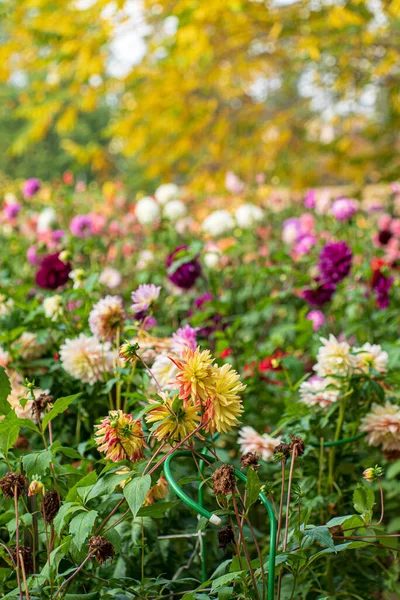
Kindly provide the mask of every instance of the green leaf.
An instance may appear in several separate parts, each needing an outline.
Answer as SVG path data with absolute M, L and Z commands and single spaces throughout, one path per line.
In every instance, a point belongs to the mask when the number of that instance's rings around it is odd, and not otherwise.
M 19 432 L 20 428 L 19 421 L 14 411 L 10 411 L 0 423 L 0 452 L 7 456 L 8 451 L 13 445 L 17 439 Z
M 51 445 L 50 449 L 54 457 L 58 451 L 59 452 L 70 458 L 76 459 L 80 459 L 83 457 L 75 449 L 70 447 L 64 446 L 57 440 Z
M 52 461 L 52 454 L 50 450 L 44 450 L 42 451 L 25 455 L 22 460 L 24 468 L 29 479 L 30 478 L 35 475 L 39 475 L 42 476 L 46 475 Z
M 134 519 L 135 518 L 144 501 L 149 490 L 151 486 L 151 478 L 149 474 L 144 476 L 138 477 L 129 482 L 124 488 L 124 495 L 133 514 Z
M 138 514 L 139 517 L 146 516 L 154 518 L 162 518 L 165 514 L 165 512 L 169 510 L 181 502 L 178 500 L 171 502 L 157 502 L 150 506 L 142 507 L 139 509 Z
M 253 504 L 257 501 L 261 488 L 260 480 L 256 471 L 249 467 L 247 475 L 246 492 L 246 509 L 248 510 L 252 504 Z
M 324 526 L 317 526 L 319 527 L 314 527 L 304 530 L 304 534 L 314 542 L 317 542 L 323 546 L 333 549 L 335 547 L 328 527 Z
M 212 582 L 212 588 L 213 590 L 219 588 L 217 587 L 225 586 L 225 584 L 229 583 L 235 580 L 239 577 L 245 572 L 243 571 L 237 571 L 232 573 L 228 573 L 219 577 Z
M 9 378 L 4 368 L 5 367 L 0 367 L 0 415 L 4 415 L 8 414 L 11 410 L 11 406 L 8 402 L 7 399 L 11 391 L 11 386 Z
M 55 530 L 59 535 L 66 524 L 67 518 L 72 515 L 79 510 L 83 510 L 82 505 L 72 502 L 69 502 L 62 504 L 53 522 Z
M 86 502 L 87 501 L 100 496 L 113 493 L 117 485 L 128 478 L 130 474 L 122 474 L 112 473 L 100 478 L 92 488 L 86 498 Z
M 358 485 L 353 494 L 353 503 L 355 510 L 361 514 L 365 515 L 370 517 L 372 513 L 372 509 L 375 503 L 375 498 L 373 490 L 369 487 L 360 485 Z
M 97 475 L 95 471 L 91 472 L 78 481 L 69 491 L 65 499 L 68 502 L 72 501 L 76 501 L 79 497 L 78 489 L 90 486 L 95 484 L 97 480 Z
M 42 423 L 43 430 L 46 430 L 47 424 L 57 416 L 65 411 L 72 402 L 82 394 L 80 393 L 60 398 L 55 402 L 52 408 L 44 417 Z
M 92 510 L 88 512 L 83 512 L 77 515 L 71 520 L 69 528 L 70 533 L 73 537 L 72 536 L 72 541 L 79 551 L 92 530 L 98 514 L 98 511 Z

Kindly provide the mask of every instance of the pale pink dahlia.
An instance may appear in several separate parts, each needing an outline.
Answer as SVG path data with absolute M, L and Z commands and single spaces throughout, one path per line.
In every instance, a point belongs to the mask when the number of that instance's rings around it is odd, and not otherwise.
M 75 378 L 85 383 L 93 384 L 102 379 L 105 372 L 110 372 L 113 367 L 113 355 L 109 341 L 102 344 L 96 337 L 91 337 L 81 333 L 78 337 L 71 339 L 66 339 L 64 344 L 60 347 L 60 357 L 62 365 L 65 371 Z
M 257 433 L 251 426 L 246 426 L 240 429 L 239 434 L 238 443 L 241 448 L 241 452 L 244 454 L 251 452 L 255 453 L 263 459 L 261 460 L 267 461 L 271 459 L 274 453 L 275 447 L 281 442 L 281 438 L 279 436 L 275 438 L 266 433 L 262 434 Z
M 328 378 L 323 379 L 316 377 L 312 377 L 307 381 L 302 382 L 299 389 L 300 401 L 309 406 L 319 406 L 322 408 L 327 408 L 339 399 L 340 391 L 332 386 L 332 381 Z
M 194 351 L 197 345 L 196 340 L 196 333 L 197 329 L 190 326 L 191 325 L 186 324 L 185 326 L 180 328 L 172 335 L 171 346 L 171 351 L 179 356 L 182 356 L 182 353 L 185 348 L 190 348 Z
M 131 297 L 133 302 L 132 307 L 133 312 L 137 313 L 148 310 L 149 307 L 158 299 L 161 289 L 162 288 L 153 284 L 142 284 L 132 293 Z
M 95 442 L 98 447 L 99 452 L 105 453 L 107 459 L 116 462 L 127 459 L 134 462 L 143 458 L 144 439 L 140 420 L 135 420 L 131 414 L 126 414 L 121 410 L 112 410 L 107 417 L 103 418 L 100 424 L 96 425 Z
M 390 403 L 388 400 L 383 406 L 373 403 L 371 408 L 371 412 L 366 415 L 362 420 L 360 429 L 367 433 L 367 440 L 370 445 L 375 446 L 382 446 L 382 451 L 400 451 L 400 406 Z
M 107 295 L 107 296 L 94 305 L 89 316 L 89 327 L 94 336 L 100 339 L 110 342 L 114 340 L 118 331 L 122 328 L 125 318 L 125 313 L 121 296 L 115 296 Z

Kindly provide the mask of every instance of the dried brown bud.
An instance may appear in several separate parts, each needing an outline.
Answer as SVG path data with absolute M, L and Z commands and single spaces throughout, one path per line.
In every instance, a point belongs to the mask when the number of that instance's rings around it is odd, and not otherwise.
M 35 418 L 39 418 L 41 414 L 45 411 L 46 407 L 54 402 L 53 396 L 42 393 L 33 401 L 32 408 L 31 410 L 32 414 Z
M 43 517 L 46 523 L 52 523 L 59 510 L 60 506 L 60 500 L 58 494 L 56 490 L 49 490 L 44 496 L 42 500 L 40 509 Z
M 100 564 L 110 558 L 113 558 L 115 554 L 113 544 L 106 538 L 100 535 L 92 537 L 89 541 L 89 551 L 94 553 L 95 558 Z
M 291 453 L 291 444 L 282 442 L 275 447 L 274 451 L 274 455 L 281 455 L 278 457 L 282 460 L 287 460 L 289 457 Z
M 219 541 L 218 548 L 219 548 L 225 551 L 228 544 L 234 542 L 234 533 L 232 528 L 229 524 L 229 526 L 222 527 L 218 532 L 218 543 Z
M 241 467 L 242 469 L 247 467 L 251 467 L 256 471 L 259 469 L 258 456 L 255 452 L 249 452 L 240 457 Z
M 33 573 L 33 562 L 32 551 L 30 547 L 24 546 L 19 546 L 19 555 L 20 553 L 19 561 L 22 557 L 25 573 L 28 574 Z M 17 556 L 16 547 L 11 548 L 11 553 L 14 563 L 17 564 Z
M 304 453 L 305 447 L 303 439 L 300 436 L 290 435 L 291 443 L 291 449 L 293 452 L 293 448 L 296 446 L 296 455 L 301 457 Z
M 15 492 L 18 498 L 22 494 L 27 483 L 27 479 L 24 475 L 11 472 L 8 472 L 0 481 L 0 488 L 2 491 L 4 496 L 13 499 Z
M 228 465 L 223 465 L 213 473 L 213 487 L 215 494 L 220 495 L 225 495 L 229 494 L 233 492 L 235 488 L 235 483 L 234 470 L 232 466 Z

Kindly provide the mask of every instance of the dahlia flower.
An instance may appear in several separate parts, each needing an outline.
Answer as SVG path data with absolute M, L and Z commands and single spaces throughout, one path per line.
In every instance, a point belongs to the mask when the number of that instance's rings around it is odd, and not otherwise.
M 310 288 L 306 289 L 301 292 L 301 296 L 307 301 L 310 306 L 321 307 L 327 303 L 331 300 L 336 290 L 335 284 L 327 282 L 323 282 L 318 276 L 314 281 L 314 285 Z
M 327 283 L 335 284 L 343 280 L 350 273 L 352 262 L 352 252 L 349 246 L 343 241 L 327 243 L 322 250 L 319 257 L 319 261 L 318 265 L 322 280 Z
M 333 381 L 328 378 L 311 377 L 308 381 L 302 382 L 299 388 L 300 401 L 309 406 L 318 406 L 322 408 L 328 408 L 333 403 L 339 401 L 340 391 L 337 389 L 332 388 Z
M 180 328 L 174 333 L 172 334 L 171 345 L 171 350 L 175 355 L 181 356 L 184 349 L 189 348 L 194 351 L 196 348 L 196 333 L 197 329 L 190 326 L 187 324 Z
M 195 403 L 204 402 L 215 392 L 215 375 L 213 367 L 213 359 L 209 350 L 200 351 L 198 346 L 195 351 L 189 348 L 185 349 L 182 354 L 182 359 L 171 358 L 172 362 L 177 366 L 179 372 L 176 378 L 176 382 L 179 388 L 179 397 L 186 402 L 190 399 Z
M 38 179 L 36 178 L 30 178 L 25 181 L 22 190 L 23 196 L 27 199 L 29 199 L 33 197 L 40 189 L 40 183 Z
M 47 207 L 41 211 L 38 217 L 37 224 L 36 228 L 38 233 L 46 232 L 52 229 L 56 225 L 57 221 L 57 215 L 55 210 L 51 207 Z
M 167 496 L 168 490 L 168 483 L 165 477 L 162 474 L 156 483 L 156 484 L 152 486 L 148 492 L 142 506 L 149 506 L 153 504 L 156 500 L 163 499 Z
M 136 204 L 135 209 L 135 214 L 139 223 L 144 226 L 153 224 L 159 221 L 160 215 L 160 209 L 156 201 L 152 198 L 150 196 L 141 198 Z
M 100 275 L 99 280 L 101 284 L 106 286 L 110 289 L 114 289 L 114 288 L 119 286 L 122 280 L 122 275 L 118 270 L 111 267 L 105 267 Z
M 201 419 L 198 408 L 190 403 L 186 405 L 176 396 L 169 398 L 163 396 L 163 404 L 157 405 L 147 413 L 145 418 L 147 423 L 152 425 L 152 434 L 160 441 L 166 440 L 175 441 L 180 441 L 194 431 L 198 426 Z
M 331 208 L 331 212 L 336 219 L 338 221 L 342 222 L 350 220 L 358 210 L 359 205 L 358 201 L 354 199 L 344 198 L 339 198 L 333 202 Z
M 380 345 L 373 345 L 369 343 L 365 343 L 362 347 L 354 347 L 353 350 L 357 363 L 357 369 L 364 373 L 369 373 L 371 369 L 379 373 L 383 374 L 387 372 L 388 355 L 387 351 L 383 351 Z
M 9 353 L 0 346 L 0 366 L 6 368 L 10 360 L 10 356 Z
M 69 278 L 74 282 L 73 285 L 73 289 L 79 289 L 83 288 L 84 285 L 86 280 L 86 273 L 84 269 L 79 268 L 72 270 L 69 274 Z
M 383 406 L 373 403 L 370 412 L 362 419 L 360 429 L 362 431 L 367 432 L 367 440 L 370 446 L 382 446 L 382 451 L 400 451 L 400 407 L 387 401 Z
M 0 294 L 0 318 L 5 317 L 10 315 L 12 311 L 14 306 L 14 302 L 10 297 L 8 300 L 4 294 Z
M 15 346 L 17 350 L 19 357 L 28 361 L 34 360 L 40 358 L 45 352 L 48 346 L 48 342 L 38 342 L 38 338 L 36 333 L 26 331 L 22 333 L 22 334 L 15 343 Z
M 263 220 L 264 216 L 264 211 L 259 207 L 253 204 L 247 203 L 238 207 L 235 212 L 235 217 L 238 224 L 240 228 L 247 229 L 253 227 Z
M 180 200 L 172 200 L 165 205 L 163 211 L 163 215 L 167 218 L 174 222 L 184 217 L 187 212 L 185 204 Z
M 203 420 L 207 425 L 206 429 L 211 433 L 219 432 L 220 433 L 226 433 L 234 428 L 239 423 L 238 419 L 243 411 L 243 406 L 239 393 L 247 387 L 240 382 L 240 377 L 230 364 L 225 364 L 221 367 L 213 367 L 214 391 L 206 400 L 205 409 Z
M 82 333 L 78 337 L 71 339 L 66 339 L 64 343 L 60 348 L 60 357 L 63 368 L 68 374 L 84 383 L 92 384 L 102 380 L 103 374 L 112 370 L 113 364 L 113 355 L 109 341 L 102 344 L 97 338 L 88 336 Z
M 42 288 L 54 290 L 61 286 L 65 285 L 71 275 L 71 267 L 69 263 L 62 262 L 59 257 L 59 253 L 54 253 L 43 258 L 37 271 L 35 280 L 37 285 Z
M 122 297 L 118 296 L 114 296 L 108 295 L 94 305 L 89 315 L 89 326 L 93 335 L 99 339 L 111 342 L 115 339 L 117 332 L 121 330 L 125 319 L 125 314 Z
M 156 358 L 151 368 L 151 371 L 155 379 L 158 383 L 162 390 L 171 390 L 176 388 L 175 379 L 178 372 L 177 366 L 170 360 L 166 354 L 159 354 Z M 154 382 L 150 381 L 150 385 L 152 386 Z
M 43 300 L 43 305 L 45 316 L 53 321 L 57 321 L 63 314 L 62 297 L 59 295 L 53 295 Z
M 386 309 L 389 305 L 389 294 L 392 284 L 394 280 L 394 277 L 386 277 L 383 273 L 379 273 L 379 275 L 375 278 L 375 282 L 373 284 L 373 289 L 375 293 L 376 297 L 376 303 L 379 309 L 382 310 Z
M 346 377 L 352 374 L 357 364 L 356 359 L 351 353 L 351 349 L 348 343 L 344 341 L 340 342 L 331 334 L 328 339 L 320 338 L 322 345 L 318 351 L 317 360 L 317 364 L 313 367 L 318 376 L 322 377 L 331 375 L 336 376 Z
M 189 249 L 186 245 L 181 245 L 174 250 L 167 258 L 168 279 L 176 286 L 183 289 L 190 289 L 201 274 L 201 266 L 198 260 L 197 256 L 193 257 L 187 256 L 187 259 L 185 255 Z M 174 265 L 175 261 L 179 264 L 175 269 Z
M 319 310 L 310 310 L 306 316 L 306 319 L 312 321 L 312 326 L 314 331 L 318 330 L 324 325 L 325 321 L 325 316 L 323 312 Z
M 243 181 L 232 171 L 227 171 L 225 178 L 225 186 L 228 191 L 234 194 L 240 194 L 245 190 L 245 185 Z
M 207 234 L 213 237 L 221 236 L 229 232 L 234 229 L 235 225 L 235 221 L 232 215 L 227 211 L 222 209 L 213 212 L 205 218 L 202 224 L 202 230 Z
M 93 225 L 93 221 L 91 215 L 85 214 L 77 215 L 71 220 L 70 225 L 70 230 L 72 234 L 76 237 L 81 238 L 86 238 L 91 237 L 94 233 Z
M 156 199 L 159 204 L 164 205 L 170 202 L 175 200 L 179 198 L 180 192 L 179 188 L 176 184 L 170 183 L 165 184 L 161 184 L 155 191 L 154 195 Z
M 140 420 L 135 420 L 131 414 L 126 414 L 121 410 L 112 410 L 107 417 L 103 418 L 99 424 L 94 426 L 96 430 L 94 440 L 98 447 L 98 451 L 104 453 L 107 459 L 116 462 L 127 459 L 133 462 L 143 459 L 144 439 Z
M 275 438 L 265 433 L 261 435 L 253 428 L 249 426 L 245 426 L 240 429 L 239 434 L 238 443 L 243 454 L 246 454 L 250 452 L 255 453 L 263 459 L 261 460 L 268 461 L 273 457 L 275 447 L 282 441 L 280 437 Z
M 131 298 L 133 302 L 132 306 L 132 310 L 135 314 L 142 312 L 147 311 L 152 304 L 158 299 L 162 287 L 151 284 L 142 284 L 131 294 Z

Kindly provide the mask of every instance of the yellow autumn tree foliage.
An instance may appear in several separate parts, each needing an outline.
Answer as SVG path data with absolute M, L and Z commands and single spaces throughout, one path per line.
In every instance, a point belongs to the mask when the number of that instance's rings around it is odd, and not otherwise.
M 146 24 L 146 51 L 143 60 L 121 77 L 111 76 L 108 66 L 118 25 L 125 22 L 134 30 L 137 24 L 129 22 L 129 0 L 56 0 L 12 0 L 3 21 L 0 54 L 0 79 L 5 83 L 16 70 L 28 74 L 26 85 L 21 88 L 20 116 L 28 120 L 22 137 L 11 141 L 13 151 L 22 152 L 53 127 L 64 139 L 63 146 L 82 162 L 90 162 L 96 170 L 105 170 L 117 152 L 143 166 L 149 178 L 177 179 L 211 191 L 222 183 L 228 169 L 250 182 L 261 172 L 272 183 L 306 186 L 324 183 L 363 182 L 394 179 L 398 173 L 400 95 L 398 30 L 400 13 L 400 1 L 344 0 L 338 3 L 325 0 L 303 0 L 288 2 L 273 0 L 143 0 L 142 22 Z M 67 138 L 83 113 L 92 111 L 111 98 L 113 115 L 104 131 L 112 149 L 89 141 L 81 147 Z

